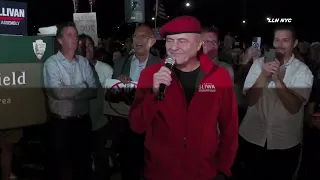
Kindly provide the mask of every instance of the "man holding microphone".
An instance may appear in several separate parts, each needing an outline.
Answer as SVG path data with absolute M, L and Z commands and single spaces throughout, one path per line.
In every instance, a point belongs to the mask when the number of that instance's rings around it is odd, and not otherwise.
M 201 39 L 201 26 L 198 20 L 190 16 L 181 16 L 169 22 L 163 26 L 160 33 L 162 37 L 166 38 L 166 48 L 168 56 L 176 60 L 172 70 L 164 66 L 163 62 L 150 66 L 143 70 L 140 77 L 134 103 L 131 107 L 129 118 L 131 129 L 137 133 L 146 133 L 145 146 L 145 161 L 146 165 L 144 175 L 146 180 L 174 180 L 178 179 L 191 180 L 212 180 L 225 179 L 230 175 L 230 167 L 232 166 L 238 145 L 238 123 L 237 104 L 231 78 L 226 70 L 216 65 L 205 55 L 201 53 L 200 49 L 203 43 Z M 167 85 L 163 99 L 157 99 L 160 84 Z M 217 124 L 219 124 L 220 136 L 217 131 Z

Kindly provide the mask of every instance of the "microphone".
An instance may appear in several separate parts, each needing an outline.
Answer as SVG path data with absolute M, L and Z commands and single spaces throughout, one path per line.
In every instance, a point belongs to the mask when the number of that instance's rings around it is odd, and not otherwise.
M 172 56 L 167 56 L 165 60 L 165 64 L 164 66 L 171 70 L 172 70 L 173 67 L 175 63 L 175 58 L 171 57 Z M 157 97 L 158 100 L 163 100 L 164 98 L 165 93 L 166 89 L 166 85 L 164 84 L 160 84 L 160 85 Z

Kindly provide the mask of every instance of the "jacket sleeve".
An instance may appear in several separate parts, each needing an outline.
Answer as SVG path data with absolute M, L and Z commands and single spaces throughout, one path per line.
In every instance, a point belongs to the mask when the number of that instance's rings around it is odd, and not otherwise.
M 230 169 L 234 162 L 235 157 L 237 152 L 238 144 L 238 111 L 236 98 L 234 90 L 232 84 L 231 80 L 228 80 L 228 84 L 224 87 L 222 100 L 223 99 L 222 109 L 218 120 L 220 132 L 220 139 L 217 160 L 218 160 L 217 167 L 218 172 L 220 172 L 228 176 L 232 176 L 231 175 Z
M 147 129 L 147 128 L 151 126 L 151 123 L 158 110 L 157 106 L 158 102 L 156 99 L 155 95 L 151 92 L 152 87 L 153 75 L 149 74 L 145 71 L 142 71 L 142 72 L 140 76 L 135 95 L 135 99 L 130 109 L 129 116 L 129 120 L 131 129 L 135 132 L 140 134 L 144 133 Z

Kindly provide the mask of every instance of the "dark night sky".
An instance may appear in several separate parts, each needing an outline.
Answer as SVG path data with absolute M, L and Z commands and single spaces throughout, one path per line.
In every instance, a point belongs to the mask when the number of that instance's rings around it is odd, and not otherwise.
M 293 26 L 297 29 L 299 38 L 309 40 L 320 40 L 319 7 L 316 0 L 293 1 L 287 0 L 271 0 L 267 1 L 257 0 L 242 0 L 189 0 L 192 6 L 189 10 L 184 7 L 185 0 L 162 0 L 169 16 L 172 17 L 179 15 L 194 15 L 205 25 L 215 25 L 223 32 L 231 31 L 240 36 L 246 36 L 247 39 L 252 36 L 257 36 L 268 37 L 272 36 L 272 29 L 274 26 L 266 23 L 265 19 L 267 16 L 278 17 L 291 17 L 293 20 Z M 72 0 L 15 0 L 18 1 L 24 1 L 28 3 L 28 22 L 31 30 L 33 31 L 39 27 L 53 25 L 63 21 L 68 21 L 72 20 L 73 7 Z M 121 22 L 124 18 L 124 0 L 97 0 L 96 5 L 94 9 L 97 13 L 98 25 L 98 32 L 100 37 L 108 37 L 112 36 Z M 155 0 L 145 0 L 147 9 L 146 14 L 146 20 L 150 22 L 152 10 Z M 89 11 L 88 0 L 80 0 L 80 8 L 78 12 L 84 12 Z M 117 34 L 118 37 L 122 34 L 129 34 L 133 31 L 125 24 Z M 243 27 L 242 20 L 245 15 L 247 24 Z

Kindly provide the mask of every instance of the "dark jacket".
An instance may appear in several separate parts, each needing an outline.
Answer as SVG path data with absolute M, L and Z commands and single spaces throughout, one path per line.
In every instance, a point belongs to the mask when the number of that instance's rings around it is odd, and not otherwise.
M 133 55 L 128 55 L 123 58 L 117 61 L 115 61 L 113 68 L 113 78 L 115 79 L 119 77 L 121 75 L 130 75 L 131 61 L 133 57 Z M 162 61 L 163 60 L 159 58 L 150 54 L 148 58 L 147 64 L 146 67 L 148 67 L 148 66 Z

